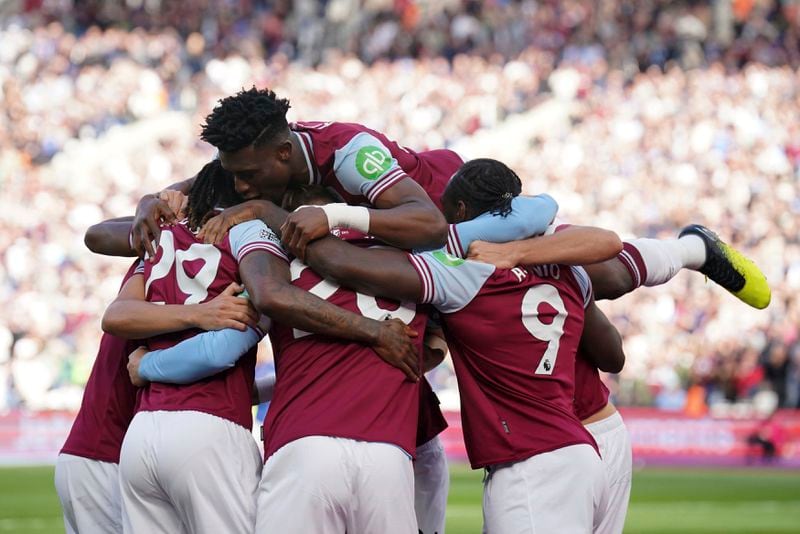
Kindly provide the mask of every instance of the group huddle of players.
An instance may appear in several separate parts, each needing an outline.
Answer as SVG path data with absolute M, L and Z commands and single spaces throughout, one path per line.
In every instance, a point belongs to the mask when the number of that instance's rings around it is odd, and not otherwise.
M 288 102 L 270 91 L 252 88 L 222 100 L 206 119 L 201 137 L 220 151 L 195 177 L 143 198 L 135 216 L 107 221 L 88 229 L 85 243 L 96 253 L 137 257 L 103 318 L 104 334 L 77 419 L 57 461 L 55 479 L 68 533 L 443 533 L 449 473 L 438 434 L 447 426 L 424 373 L 440 363 L 449 349 L 458 380 L 465 445 L 473 468 L 484 468 L 483 528 L 489 533 L 619 533 L 623 529 L 631 483 L 631 447 L 625 427 L 597 371 L 619 372 L 625 361 L 619 334 L 595 304 L 595 299 L 616 298 L 639 287 L 665 283 L 684 267 L 701 272 L 753 307 L 766 308 L 771 293 L 759 269 L 701 225 L 688 225 L 675 240 L 636 239 L 622 243 L 613 231 L 555 223 L 558 206 L 549 195 L 523 196 L 520 178 L 499 160 L 479 159 L 466 162 L 449 149 L 416 153 L 359 124 L 287 122 Z M 255 381 L 256 344 L 269 332 L 277 376 Z M 262 432 L 263 457 L 252 435 L 252 404 L 271 401 Z

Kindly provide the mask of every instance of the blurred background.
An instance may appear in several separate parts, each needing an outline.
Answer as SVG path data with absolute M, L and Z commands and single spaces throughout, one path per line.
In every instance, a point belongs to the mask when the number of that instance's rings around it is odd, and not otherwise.
M 414 149 L 450 147 L 469 157 L 490 156 L 505 161 L 523 178 L 526 193 L 549 192 L 559 201 L 563 219 L 613 229 L 623 236 L 671 237 L 692 221 L 707 225 L 762 266 L 773 289 L 773 302 L 766 311 L 752 310 L 696 273 L 683 273 L 664 287 L 643 290 L 603 306 L 623 334 L 628 360 L 623 373 L 605 378 L 632 431 L 636 464 L 800 466 L 800 217 L 800 0 L 631 1 L 465 0 L 185 0 L 0 0 L 0 464 L 52 462 L 69 428 L 98 348 L 100 314 L 113 298 L 128 261 L 94 256 L 82 245 L 85 228 L 103 219 L 132 214 L 140 197 L 195 174 L 214 152 L 198 139 L 200 123 L 218 99 L 252 85 L 271 88 L 291 101 L 290 120 L 359 121 Z M 429 375 L 453 424 L 446 437 L 452 459 L 462 458 L 455 377 L 448 361 Z M 800 520 L 800 478 L 788 473 L 794 513 L 760 510 L 790 521 L 786 532 L 795 532 Z M 260 373 L 272 372 L 267 345 L 260 353 Z

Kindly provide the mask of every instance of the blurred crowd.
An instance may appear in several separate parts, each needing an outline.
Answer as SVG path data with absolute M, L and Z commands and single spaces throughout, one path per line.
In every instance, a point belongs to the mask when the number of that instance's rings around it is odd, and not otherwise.
M 798 2 L 744 1 L 725 2 L 431 1 L 231 2 L 135 0 L 80 2 L 46 0 L 9 13 L 9 2 L 0 5 L 0 284 L 0 408 L 76 408 L 98 347 L 100 314 L 114 296 L 129 260 L 94 257 L 82 244 L 84 229 L 101 219 L 132 214 L 139 197 L 194 174 L 214 153 L 197 138 L 200 123 L 219 98 L 251 85 L 268 86 L 292 101 L 291 119 L 352 121 L 370 125 L 413 149 L 453 147 L 472 157 L 488 155 L 504 160 L 524 177 L 527 192 L 549 191 L 560 201 L 562 216 L 574 222 L 609 227 L 624 236 L 671 237 L 691 221 L 705 224 L 758 260 L 773 287 L 773 304 L 764 312 L 753 311 L 696 273 L 683 273 L 665 287 L 642 290 L 604 306 L 625 337 L 628 362 L 622 374 L 607 379 L 618 402 L 701 414 L 757 404 L 798 407 L 800 400 L 800 299 L 793 297 L 800 287 L 800 185 L 800 77 L 797 54 Z M 455 382 L 450 365 L 443 365 L 430 376 L 446 404 L 452 401 Z

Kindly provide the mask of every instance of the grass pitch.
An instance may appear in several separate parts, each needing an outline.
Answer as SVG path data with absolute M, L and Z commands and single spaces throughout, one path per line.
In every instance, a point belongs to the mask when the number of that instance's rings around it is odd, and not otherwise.
M 800 472 L 769 470 L 647 469 L 635 473 L 631 503 L 625 532 L 632 534 L 717 534 L 742 533 L 755 534 L 800 533 Z M 0 533 L 35 534 L 64 532 L 59 504 L 53 488 L 53 467 L 0 468 Z M 481 473 L 456 465 L 451 471 L 451 484 L 447 530 L 448 534 L 479 534 L 481 530 Z

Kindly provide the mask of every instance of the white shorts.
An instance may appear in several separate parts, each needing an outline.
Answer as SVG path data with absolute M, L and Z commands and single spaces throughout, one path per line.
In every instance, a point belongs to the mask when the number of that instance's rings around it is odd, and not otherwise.
M 595 534 L 621 534 L 623 530 L 630 497 L 632 476 L 632 453 L 630 437 L 621 415 L 617 412 L 606 418 L 586 425 L 586 429 L 592 434 L 596 441 L 601 453 L 608 483 L 606 503 L 606 508 L 594 530 Z
M 447 461 L 444 449 L 438 435 L 426 443 L 418 447 L 416 451 L 417 455 L 414 465 L 414 503 L 419 532 L 423 534 L 444 534 L 445 526 L 446 507 L 449 487 L 449 474 Z
M 120 478 L 123 508 L 123 532 L 132 534 L 221 533 L 252 533 L 255 522 L 255 500 L 262 464 L 256 441 L 248 430 L 230 421 L 204 413 L 192 411 L 158 411 L 136 413 L 123 442 L 120 460 Z
M 596 515 L 604 508 L 606 483 L 603 463 L 594 448 L 586 444 L 578 444 L 533 456 L 523 461 L 492 467 L 488 472 L 484 484 L 483 510 L 484 516 L 484 531 L 488 534 L 591 534 Z
M 63 511 L 66 534 L 117 534 L 122 531 L 122 519 L 118 464 L 62 453 L 58 455 L 55 467 L 55 485 Z
M 322 436 L 311 436 L 298 439 L 282 447 L 268 459 L 264 467 L 259 489 L 256 534 L 278 533 L 285 534 L 418 534 L 414 511 L 413 474 L 410 457 L 396 445 Z

